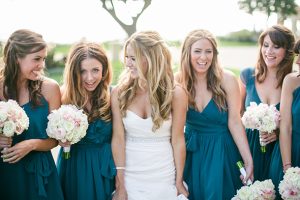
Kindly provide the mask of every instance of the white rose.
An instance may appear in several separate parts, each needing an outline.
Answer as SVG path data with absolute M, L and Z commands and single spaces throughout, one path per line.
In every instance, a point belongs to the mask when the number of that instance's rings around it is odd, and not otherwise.
M 11 121 L 8 121 L 4 123 L 3 132 L 4 135 L 8 137 L 12 137 L 14 134 L 16 128 L 15 124 Z

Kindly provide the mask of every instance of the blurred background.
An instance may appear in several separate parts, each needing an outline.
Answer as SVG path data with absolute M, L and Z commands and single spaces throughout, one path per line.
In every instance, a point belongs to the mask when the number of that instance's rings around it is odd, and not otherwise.
M 210 31 L 217 37 L 219 46 L 219 58 L 222 66 L 231 70 L 238 76 L 241 69 L 254 65 L 258 54 L 257 40 L 260 33 L 266 28 L 278 23 L 283 24 L 292 30 L 298 39 L 300 32 L 300 8 L 299 10 L 300 0 L 212 0 L 208 1 L 204 0 L 78 0 L 0 0 L 0 19 L 1 23 L 0 36 L 0 58 L 2 55 L 3 47 L 10 34 L 17 29 L 26 28 L 42 34 L 49 45 L 48 56 L 46 60 L 46 74 L 62 84 L 62 74 L 66 57 L 71 45 L 81 40 L 100 42 L 106 50 L 111 60 L 114 72 L 113 84 L 115 84 L 123 67 L 122 61 L 123 57 L 122 47 L 126 39 L 135 31 L 148 30 L 155 30 L 159 32 L 169 45 L 172 53 L 174 64 L 174 71 L 178 71 L 181 44 L 187 34 L 194 29 L 206 29 Z

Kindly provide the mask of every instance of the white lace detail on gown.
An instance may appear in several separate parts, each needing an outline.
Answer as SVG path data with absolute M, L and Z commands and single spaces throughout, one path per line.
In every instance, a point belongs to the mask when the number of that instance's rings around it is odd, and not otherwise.
M 170 141 L 171 133 L 171 120 L 165 121 L 159 129 L 154 132 L 152 130 L 153 123 L 151 117 L 146 119 L 141 118 L 133 112 L 128 110 L 125 117 L 123 119 L 125 129 L 126 141 L 126 159 L 125 182 L 125 186 L 127 190 L 129 200 L 175 200 L 177 197 L 177 191 L 175 185 L 175 170 L 172 146 Z

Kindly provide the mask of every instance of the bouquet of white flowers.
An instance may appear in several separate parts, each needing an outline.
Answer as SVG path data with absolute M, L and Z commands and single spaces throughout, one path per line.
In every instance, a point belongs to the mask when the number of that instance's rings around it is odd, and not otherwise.
M 70 142 L 70 144 L 74 144 L 80 141 L 86 134 L 86 133 L 88 126 L 88 120 L 87 115 L 83 113 L 83 110 L 79 110 L 76 106 L 72 105 L 63 105 L 57 110 L 53 110 L 50 115 L 49 113 L 48 120 L 48 125 L 46 131 L 49 137 L 54 138 L 63 142 Z M 70 147 L 65 147 L 63 148 L 64 152 L 64 158 L 67 159 L 70 157 Z
M 280 182 L 279 187 L 279 192 L 281 196 L 282 199 L 287 200 L 299 200 L 300 198 L 300 168 L 298 167 L 292 167 L 288 169 L 285 174 L 282 181 Z
M 280 117 L 280 113 L 273 104 L 269 106 L 269 105 L 262 103 L 261 102 L 258 106 L 255 102 L 250 102 L 250 106 L 247 107 L 242 117 L 242 122 L 245 127 L 246 128 L 253 129 L 257 129 L 260 133 L 263 132 L 271 133 L 278 128 Z M 262 152 L 266 152 L 265 144 L 261 141 L 260 142 Z
M 275 189 L 274 191 L 275 186 L 274 185 L 270 179 L 263 181 L 256 181 L 251 185 L 247 186 L 243 186 L 240 190 L 238 190 L 236 195 L 231 199 L 233 200 L 274 200 L 276 196 L 275 195 Z
M 27 115 L 23 109 L 19 105 L 15 100 L 8 100 L 7 102 L 1 101 L 0 104 L 0 134 L 2 134 L 6 136 L 7 137 L 12 137 L 15 133 L 18 135 L 22 133 L 23 131 L 28 129 L 29 125 L 29 119 Z

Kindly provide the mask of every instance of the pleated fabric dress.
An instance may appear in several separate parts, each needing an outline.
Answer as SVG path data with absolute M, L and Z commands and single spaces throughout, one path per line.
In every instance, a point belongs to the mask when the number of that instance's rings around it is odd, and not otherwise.
M 300 87 L 298 87 L 293 93 L 293 98 L 291 114 L 292 112 L 292 166 L 295 167 L 297 166 L 300 167 Z M 271 159 L 270 170 L 269 175 L 276 188 L 276 199 L 281 199 L 278 190 L 278 186 L 280 182 L 283 178 L 284 173 L 283 172 L 283 167 L 282 159 L 280 151 L 280 147 L 279 142 L 276 142 Z
M 273 150 L 276 142 L 273 142 L 267 145 L 266 146 L 266 151 L 264 154 L 261 150 L 261 148 L 259 140 L 259 132 L 258 130 L 246 129 L 246 132 L 253 160 L 254 168 L 254 181 L 257 180 L 262 181 L 269 178 L 269 174 L 270 162 Z M 263 103 L 260 98 L 257 92 L 255 84 L 254 68 L 245 68 L 241 73 L 240 77 L 242 81 L 245 85 L 246 86 L 246 90 L 245 107 L 246 109 L 249 105 L 250 107 L 250 102 L 254 102 L 258 104 Z M 276 107 L 279 111 L 279 102 L 276 106 Z
M 189 200 L 229 200 L 235 195 L 237 190 L 243 185 L 239 177 L 240 173 L 236 164 L 241 158 L 228 127 L 228 113 L 225 111 L 220 111 L 214 101 L 212 99 L 201 113 L 192 108 L 188 108 L 185 131 L 186 147 L 187 152 L 184 173 L 184 179 L 188 185 L 189 193 Z
M 60 150 L 57 163 L 58 171 L 60 178 L 65 199 L 66 200 L 83 200 L 87 199 L 96 200 L 107 200 L 112 199 L 112 193 L 114 190 L 114 177 L 116 172 L 111 149 L 112 127 L 112 123 L 103 121 L 98 119 L 89 124 L 86 136 L 82 140 L 75 144 L 71 145 L 70 158 L 66 159 L 62 157 L 62 147 Z
M 63 196 L 58 175 L 53 157 L 50 150 L 48 151 L 32 151 L 15 164 L 4 163 L 1 157 L 0 160 L 0 199 L 7 200 L 22 200 L 26 199 L 35 200 L 62 200 Z M 48 102 L 42 97 L 42 105 L 34 108 L 30 101 L 22 106 L 29 118 L 29 128 L 21 134 L 17 136 L 13 136 L 13 145 L 25 140 L 32 139 L 47 139 L 46 129 L 48 120 L 47 117 L 49 113 L 49 109 Z

